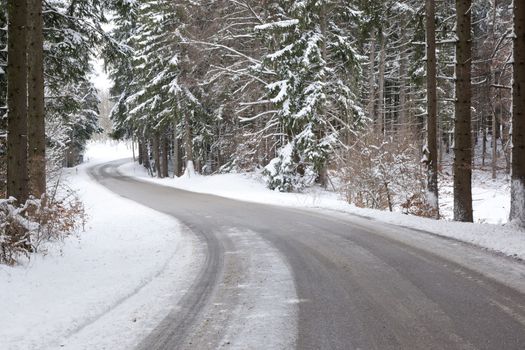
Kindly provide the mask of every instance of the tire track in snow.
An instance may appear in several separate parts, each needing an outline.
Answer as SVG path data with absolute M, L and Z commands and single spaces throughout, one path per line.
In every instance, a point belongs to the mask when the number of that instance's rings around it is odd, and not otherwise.
M 276 249 L 252 231 L 230 229 L 226 235 L 236 242 L 239 255 L 248 260 L 248 267 L 245 277 L 244 284 L 237 285 L 239 303 L 233 311 L 233 321 L 229 326 L 220 346 L 235 349 L 295 349 L 297 334 L 297 298 L 292 274 L 284 259 Z
M 224 246 L 224 261 L 220 278 L 203 312 L 190 331 L 183 344 L 178 344 L 181 349 L 290 349 L 295 348 L 297 337 L 297 315 L 298 311 L 296 291 L 291 270 L 279 251 L 253 231 L 229 228 L 215 233 Z

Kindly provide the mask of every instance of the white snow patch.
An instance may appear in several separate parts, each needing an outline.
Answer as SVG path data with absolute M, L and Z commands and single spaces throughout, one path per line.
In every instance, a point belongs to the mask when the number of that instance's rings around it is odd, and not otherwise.
M 498 180 L 492 180 L 486 172 L 475 171 L 473 174 L 472 189 L 473 209 L 474 221 L 477 223 L 484 223 L 501 225 L 507 223 L 510 211 L 510 183 L 508 178 L 500 176 Z M 451 176 L 446 177 L 440 177 L 440 196 L 439 200 L 440 210 L 440 215 L 448 220 L 452 220 L 453 216 L 453 185 Z
M 134 347 L 170 310 L 168 305 L 175 305 L 192 281 L 194 273 L 202 259 L 195 240 L 182 232 L 181 225 L 174 219 L 118 196 L 93 181 L 86 173 L 86 168 L 90 165 L 131 155 L 131 151 L 124 145 L 112 143 L 90 145 L 86 154 L 89 163 L 66 171 L 65 179 L 71 187 L 78 189 L 89 216 L 86 231 L 66 239 L 61 247 L 61 254 L 34 255 L 28 264 L 12 267 L 0 266 L 0 288 L 2 295 L 0 299 L 0 349 L 47 349 L 54 348 L 77 349 L 128 349 Z
M 434 193 L 427 191 L 425 192 L 427 203 L 433 208 L 437 208 L 438 206 L 438 199 Z
M 513 214 L 517 217 L 513 218 L 512 225 L 519 227 L 524 225 L 523 219 L 525 216 L 525 189 L 522 180 L 512 180 L 511 190 L 514 198 L 515 203 L 515 207 L 513 209 Z
M 246 230 L 231 229 L 228 233 L 229 237 L 234 237 L 235 244 L 238 249 L 249 254 L 249 266 L 245 283 L 238 285 L 240 299 L 234 312 L 234 323 L 229 326 L 221 344 L 228 344 L 229 349 L 294 349 L 297 338 L 297 305 L 289 300 L 297 300 L 296 292 L 293 277 L 290 269 L 278 250 L 259 237 L 256 233 Z
M 254 30 L 258 31 L 274 29 L 279 28 L 286 28 L 290 27 L 295 26 L 299 24 L 299 20 L 295 19 L 291 19 L 289 20 L 285 20 L 268 23 L 254 26 Z
M 182 177 L 189 178 L 187 179 L 195 177 L 196 174 L 193 161 L 192 162 L 191 160 L 186 162 L 186 168 Z

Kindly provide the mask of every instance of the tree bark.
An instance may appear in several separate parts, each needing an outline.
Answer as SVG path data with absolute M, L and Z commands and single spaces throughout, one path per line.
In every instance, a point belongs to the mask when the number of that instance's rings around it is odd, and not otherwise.
M 426 33 L 427 77 L 426 81 L 427 87 L 427 176 L 427 189 L 429 198 L 426 200 L 432 209 L 433 215 L 436 219 L 439 218 L 438 189 L 437 137 L 437 85 L 436 78 L 437 74 L 436 55 L 435 22 L 435 0 L 426 0 Z
M 371 121 L 375 120 L 375 90 L 375 46 L 376 44 L 375 31 L 372 31 L 371 36 L 370 48 L 369 65 L 369 93 L 367 109 L 367 114 Z
M 165 135 L 162 138 L 162 163 L 161 161 L 162 167 L 162 177 L 167 178 L 165 177 L 169 177 L 168 165 L 169 159 L 169 148 L 168 139 Z
M 155 168 L 156 176 L 160 178 L 162 177 L 161 168 L 160 155 L 159 134 L 155 131 L 153 138 L 152 144 L 153 150 L 153 155 L 155 163 Z
M 486 118 L 488 118 L 484 115 L 482 115 L 481 125 L 482 129 L 482 167 L 486 166 L 485 165 L 486 152 L 487 144 L 487 137 Z
M 491 143 L 492 147 L 492 160 L 491 164 L 492 172 L 492 179 L 496 179 L 497 173 L 497 165 L 498 155 L 497 150 L 498 128 L 497 117 L 498 113 L 501 109 L 500 107 L 501 101 L 500 96 L 499 89 L 493 89 L 492 87 L 490 99 L 492 108 L 492 127 L 491 125 L 492 133 Z M 496 36 L 495 29 L 497 24 L 496 20 L 497 8 L 497 0 L 494 0 L 492 4 L 492 15 L 491 38 L 492 45 L 495 46 L 496 44 Z M 499 84 L 501 75 L 494 71 L 491 72 L 491 80 L 492 84 Z M 492 71 L 493 63 L 492 60 L 490 65 Z
M 456 44 L 456 79 L 455 86 L 456 98 L 455 102 L 454 165 L 454 220 L 458 221 L 473 222 L 471 181 L 472 167 L 471 108 L 471 62 L 472 56 L 471 49 L 472 45 L 471 38 L 471 0 L 456 0 L 456 33 L 458 40 Z
M 39 199 L 46 191 L 46 146 L 45 123 L 44 92 L 44 84 L 43 43 L 44 39 L 43 34 L 43 25 L 42 0 L 27 0 L 28 6 L 28 27 L 29 31 L 28 42 L 28 133 L 28 168 L 31 194 Z
M 511 151 L 509 145 L 510 147 L 510 119 L 509 122 L 506 122 L 502 123 L 502 146 L 504 153 L 506 165 L 505 173 L 509 174 L 511 173 Z
M 192 137 L 189 112 L 184 113 L 185 143 L 184 147 L 185 149 L 186 167 L 187 169 L 189 164 L 191 161 L 193 168 L 193 152 Z
M 513 86 L 512 123 L 512 154 L 511 177 L 512 181 L 511 186 L 511 203 L 510 220 L 525 228 L 525 117 L 524 113 L 525 101 L 525 2 L 520 0 L 513 1 L 514 23 L 514 46 L 513 50 L 514 58 Z
M 173 171 L 174 177 L 179 177 L 181 173 L 180 172 L 180 167 L 181 169 L 180 162 L 180 145 L 179 140 L 175 132 L 174 132 L 173 153 Z
M 144 145 L 143 147 L 143 143 L 140 139 L 137 141 L 138 145 L 138 161 L 139 165 L 142 165 L 143 163 L 143 157 L 144 159 L 143 151 Z
M 321 34 L 323 38 L 321 45 L 322 57 L 325 62 L 328 60 L 328 56 L 327 43 L 328 39 L 327 34 L 327 26 L 326 11 L 325 6 L 327 5 L 322 5 L 320 13 L 320 26 Z M 328 158 L 323 163 L 319 168 L 318 179 L 319 184 L 324 188 L 327 188 L 328 180 Z M 318 134 L 318 140 L 321 141 L 325 136 L 325 131 L 323 128 L 324 126 L 320 124 Z M 321 116 L 325 112 L 323 107 L 321 105 L 320 110 Z
M 403 138 L 406 137 L 410 128 L 407 116 L 407 83 L 406 85 L 407 77 L 407 63 L 406 56 L 403 52 L 401 54 L 399 65 L 399 84 L 400 82 L 399 91 L 399 129 Z
M 497 121 L 497 114 L 498 108 L 494 106 L 493 109 L 492 122 L 492 127 L 491 125 L 492 133 L 491 145 L 492 149 L 492 161 L 491 165 L 492 171 L 492 179 L 496 179 L 497 171 L 497 162 L 498 158 L 497 147 L 497 133 L 496 129 L 498 128 Z M 493 101 L 493 106 L 495 104 L 494 103 L 498 103 L 497 99 L 496 101 Z M 497 98 L 496 96 L 495 99 Z
M 149 142 L 145 134 L 144 136 L 144 141 L 142 142 L 143 150 L 142 148 L 143 162 L 143 166 L 151 172 L 150 152 L 149 149 Z
M 381 33 L 381 46 L 380 55 L 378 85 L 378 107 L 377 116 L 378 132 L 383 136 L 385 132 L 385 113 L 384 109 L 385 85 L 385 72 L 386 58 L 385 37 L 383 33 Z
M 137 161 L 136 160 L 135 145 L 134 137 L 132 134 L 131 139 L 131 144 L 132 152 L 133 162 Z
M 25 202 L 28 197 L 29 181 L 27 163 L 27 49 L 27 4 L 25 0 L 9 0 L 7 4 L 9 21 L 8 26 L 8 61 L 7 76 L 8 94 L 7 98 L 8 112 L 8 136 L 7 157 L 8 161 L 7 176 L 7 196 L 14 196 L 20 204 Z

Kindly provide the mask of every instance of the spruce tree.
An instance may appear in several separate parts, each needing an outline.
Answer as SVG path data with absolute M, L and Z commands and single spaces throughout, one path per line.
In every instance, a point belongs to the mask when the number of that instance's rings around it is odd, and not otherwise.
M 349 24 L 356 24 L 359 19 L 351 7 L 336 1 L 293 1 L 279 2 L 272 22 L 260 25 L 256 27 L 268 45 L 274 45 L 277 49 L 263 57 L 263 67 L 275 73 L 267 87 L 269 101 L 275 106 L 275 114 L 281 125 L 283 132 L 283 145 L 278 155 L 266 168 L 269 188 L 285 191 L 298 190 L 319 178 L 326 166 L 333 149 L 338 146 L 338 135 L 343 128 L 352 128 L 358 122 L 362 115 L 352 88 L 350 76 L 355 70 L 358 63 Z
M 16 198 L 20 204 L 24 204 L 29 195 L 29 184 L 27 164 L 27 45 L 27 16 L 28 12 L 26 0 L 9 0 L 7 4 L 8 18 L 8 36 L 7 95 L 8 118 L 7 127 L 8 134 L 7 157 L 7 196 Z
M 454 220 L 458 221 L 473 222 L 472 201 L 472 148 L 471 125 L 471 67 L 472 63 L 471 22 L 471 0 L 456 0 L 456 15 L 457 19 L 456 28 L 457 41 L 456 46 L 456 86 L 455 90 L 456 96 L 454 144 Z
M 7 157 L 7 120 L 6 116 L 7 112 L 7 33 L 8 28 L 7 23 L 7 0 L 0 0 L 0 197 L 5 197 L 6 190 L 7 162 L 6 155 Z
M 28 0 L 28 22 L 29 24 L 28 55 L 28 151 L 29 185 L 31 194 L 39 199 L 46 191 L 46 147 L 45 124 L 44 79 L 44 50 L 43 15 L 42 0 Z
M 512 129 L 512 172 L 511 195 L 511 205 L 510 220 L 515 222 L 522 227 L 525 226 L 525 117 L 524 113 L 525 105 L 525 97 L 524 93 L 525 87 L 525 5 L 522 1 L 514 0 L 513 4 L 514 18 L 514 46 L 513 50 L 514 64 L 513 82 Z
M 439 218 L 438 191 L 438 172 L 437 121 L 437 75 L 436 52 L 435 21 L 435 0 L 426 0 L 426 50 L 427 60 L 426 64 L 427 68 L 426 73 L 427 97 L 427 137 L 425 151 L 427 170 L 427 179 L 428 203 L 432 209 L 435 218 Z

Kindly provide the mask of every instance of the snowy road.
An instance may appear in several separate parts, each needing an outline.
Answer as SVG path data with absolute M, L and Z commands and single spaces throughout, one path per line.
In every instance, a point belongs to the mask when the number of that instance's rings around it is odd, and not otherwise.
M 92 176 L 114 192 L 157 210 L 174 216 L 187 225 L 206 247 L 207 259 L 194 284 L 178 305 L 165 305 L 173 310 L 141 345 L 140 349 L 289 349 L 295 347 L 299 349 L 523 349 L 525 342 L 525 265 L 457 242 L 352 216 L 249 203 L 160 186 L 121 175 L 117 169 L 125 160 L 97 166 L 91 169 Z

